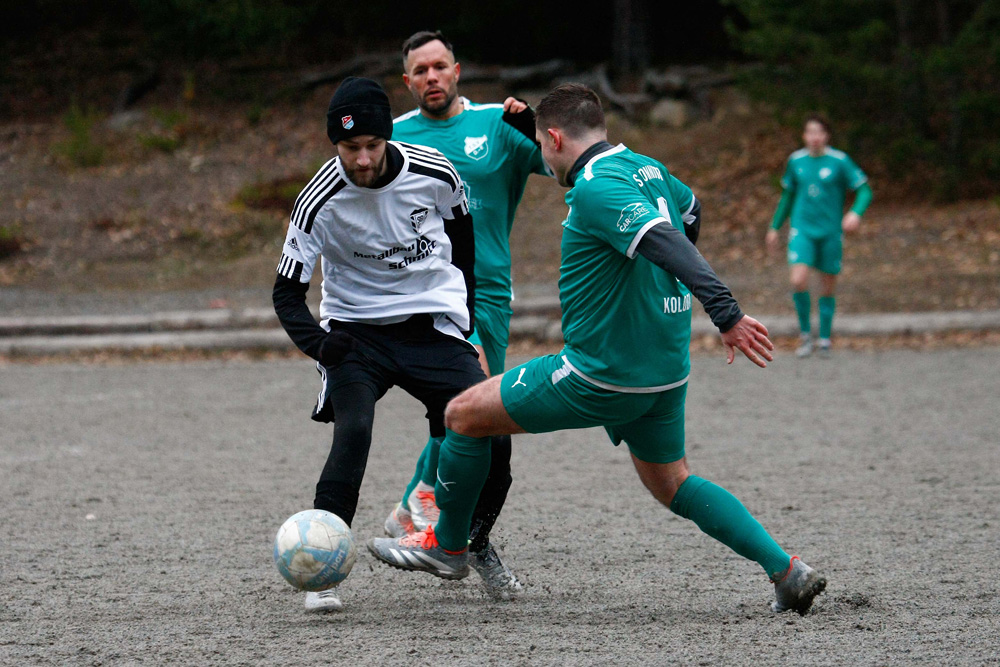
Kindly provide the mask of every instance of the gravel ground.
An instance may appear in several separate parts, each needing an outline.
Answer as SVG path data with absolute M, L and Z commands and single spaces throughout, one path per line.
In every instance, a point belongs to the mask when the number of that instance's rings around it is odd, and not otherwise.
M 997 559 L 1000 498 L 996 368 L 1000 367 L 1000 346 L 967 350 L 840 352 L 832 361 L 797 361 L 786 353 L 763 372 L 745 363 L 729 368 L 719 355 L 697 355 L 688 404 L 689 460 L 694 471 L 736 492 L 785 547 L 825 573 L 831 584 L 807 617 L 771 615 L 770 588 L 762 572 L 657 505 L 639 485 L 625 452 L 610 446 L 601 430 L 515 437 L 515 485 L 495 537 L 528 585 L 523 598 L 506 604 L 487 600 L 474 581 L 448 582 L 378 566 L 365 551 L 341 590 L 347 609 L 342 614 L 306 615 L 301 596 L 281 580 L 269 558 L 272 535 L 287 516 L 311 505 L 312 488 L 328 447 L 329 427 L 307 421 L 317 377 L 307 361 L 214 361 L 171 364 L 0 366 L 0 534 L 0 664 L 110 665 L 115 664 L 508 664 L 557 665 L 652 664 L 998 664 L 1000 569 Z M 380 404 L 367 478 L 354 528 L 359 542 L 376 535 L 423 442 L 422 408 L 395 390 Z

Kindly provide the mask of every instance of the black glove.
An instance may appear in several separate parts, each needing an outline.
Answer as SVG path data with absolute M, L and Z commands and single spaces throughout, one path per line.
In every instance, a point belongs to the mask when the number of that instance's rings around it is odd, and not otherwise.
M 344 331 L 335 329 L 327 334 L 322 343 L 320 349 L 320 361 L 323 365 L 328 367 L 337 365 L 353 350 L 357 347 L 357 343 L 354 337 Z
M 535 115 L 530 105 L 524 111 L 517 113 L 512 113 L 506 110 L 502 116 L 502 120 L 527 137 L 537 146 L 535 124 Z M 526 101 L 515 98 L 519 101 L 527 104 Z

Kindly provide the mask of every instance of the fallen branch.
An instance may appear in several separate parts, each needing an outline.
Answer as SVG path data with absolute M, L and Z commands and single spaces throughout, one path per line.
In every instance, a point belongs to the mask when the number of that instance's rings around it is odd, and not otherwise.
M 161 80 L 160 70 L 156 63 L 146 61 L 132 77 L 127 85 L 123 88 L 116 101 L 114 109 L 115 113 L 123 112 L 157 87 Z
M 339 65 L 333 69 L 325 72 L 305 74 L 300 79 L 298 87 L 307 92 L 314 90 L 318 86 L 336 82 L 353 75 L 364 75 L 372 77 L 381 76 L 389 73 L 395 69 L 402 69 L 398 54 L 381 53 L 359 56 Z
M 653 103 L 653 99 L 650 95 L 643 93 L 619 93 L 614 90 L 607 73 L 607 68 L 606 64 L 601 64 L 595 70 L 598 86 L 597 92 L 609 101 L 610 105 L 623 111 L 629 119 L 634 119 L 646 112 Z

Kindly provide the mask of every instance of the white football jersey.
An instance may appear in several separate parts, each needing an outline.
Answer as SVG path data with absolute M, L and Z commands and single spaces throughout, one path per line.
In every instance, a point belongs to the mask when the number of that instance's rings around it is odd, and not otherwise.
M 469 213 L 461 179 L 449 161 L 432 148 L 389 141 L 402 153 L 403 163 L 400 173 L 387 185 L 378 189 L 359 187 L 347 178 L 338 156 L 325 164 L 296 199 L 277 272 L 285 277 L 305 283 L 310 281 L 318 258 L 322 258 L 322 301 L 320 306 L 321 324 L 326 328 L 328 319 L 381 325 L 400 322 L 415 314 L 427 313 L 435 316 L 436 328 L 461 338 L 460 329 L 470 329 L 463 273 L 451 263 L 452 247 L 443 223 Z

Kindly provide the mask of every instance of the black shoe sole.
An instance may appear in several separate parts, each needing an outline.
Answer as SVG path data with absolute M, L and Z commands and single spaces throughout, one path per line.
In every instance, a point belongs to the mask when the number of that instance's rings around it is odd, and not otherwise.
M 826 579 L 821 577 L 812 583 L 812 585 L 800 596 L 797 603 L 791 608 L 801 616 L 805 616 L 812 604 L 815 598 L 825 590 L 827 583 Z

